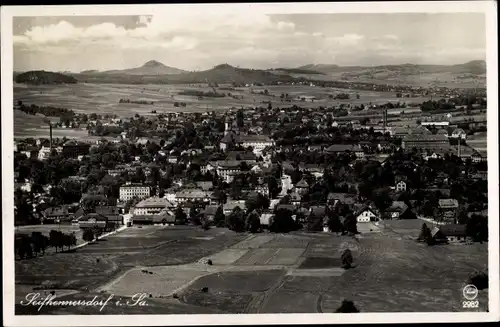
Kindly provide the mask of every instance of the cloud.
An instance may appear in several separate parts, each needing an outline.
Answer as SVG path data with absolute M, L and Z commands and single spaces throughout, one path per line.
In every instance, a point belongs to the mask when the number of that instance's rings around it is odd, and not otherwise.
M 332 25 L 328 22 L 321 26 L 313 20 L 306 27 L 303 22 L 288 17 L 252 14 L 237 12 L 231 14 L 215 11 L 208 13 L 199 12 L 171 15 L 162 13 L 151 16 L 130 16 L 131 25 L 119 24 L 112 19 L 96 22 L 92 25 L 74 25 L 70 17 L 58 22 L 53 20 L 42 26 L 33 26 L 21 34 L 14 36 L 14 50 L 19 62 L 29 63 L 31 69 L 59 70 L 59 66 L 81 66 L 81 70 L 96 68 L 88 66 L 121 65 L 107 68 L 114 69 L 134 67 L 154 58 L 172 66 L 186 69 L 205 68 L 225 62 L 244 67 L 257 68 L 276 66 L 297 66 L 310 63 L 371 64 L 366 58 L 386 56 L 388 64 L 398 60 L 405 61 L 416 56 L 431 61 L 438 55 L 447 56 L 458 61 L 469 61 L 469 57 L 484 54 L 484 49 L 460 44 L 437 47 L 425 47 L 431 43 L 426 34 L 404 33 L 397 29 L 385 30 L 378 34 L 369 28 L 360 29 L 353 26 Z M 117 62 L 113 57 L 122 58 Z
M 332 45 L 345 46 L 355 46 L 365 39 L 366 38 L 362 35 L 357 34 L 353 33 L 348 33 L 350 34 L 345 34 L 341 36 L 335 37 L 328 37 L 326 41 Z

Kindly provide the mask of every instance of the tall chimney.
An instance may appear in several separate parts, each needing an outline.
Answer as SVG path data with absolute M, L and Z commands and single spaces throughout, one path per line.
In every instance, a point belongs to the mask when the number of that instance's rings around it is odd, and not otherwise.
M 53 142 L 53 136 L 52 129 L 52 125 L 53 124 L 49 123 L 50 134 L 49 138 L 50 136 L 50 149 L 52 152 Z

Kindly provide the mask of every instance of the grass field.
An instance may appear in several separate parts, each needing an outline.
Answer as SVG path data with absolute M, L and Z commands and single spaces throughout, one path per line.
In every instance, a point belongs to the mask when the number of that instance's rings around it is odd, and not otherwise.
M 83 290 L 95 287 L 104 283 L 115 275 L 123 272 L 135 266 L 174 265 L 195 261 L 206 255 L 223 250 L 244 237 L 225 230 L 213 229 L 206 232 L 200 229 L 194 229 L 182 228 L 167 230 L 148 228 L 131 228 L 113 236 L 108 237 L 72 252 L 44 256 L 15 262 L 16 284 L 39 286 L 45 285 L 49 288 L 70 288 Z M 215 237 L 209 240 L 194 239 L 194 235 L 212 235 Z
M 77 112 L 96 112 L 104 114 L 109 113 L 116 114 L 120 116 L 131 116 L 137 113 L 144 114 L 150 114 L 153 109 L 158 112 L 200 111 L 236 108 L 260 105 L 264 102 L 270 101 L 274 106 L 281 106 L 297 104 L 308 107 L 329 106 L 340 103 L 366 104 L 370 102 L 375 103 L 395 102 L 403 100 L 396 97 L 395 93 L 388 92 L 359 91 L 343 89 L 325 88 L 306 86 L 277 86 L 255 87 L 243 87 L 230 91 L 218 91 L 241 97 L 243 99 L 236 99 L 230 96 L 222 98 L 200 98 L 193 96 L 178 95 L 182 90 L 212 91 L 212 89 L 202 85 L 144 85 L 88 84 L 82 83 L 71 85 L 45 85 L 24 87 L 14 86 L 14 99 L 16 103 L 19 99 L 26 104 L 49 105 L 71 109 Z M 136 100 L 153 101 L 153 105 L 118 103 L 121 98 Z M 350 100 L 339 100 L 329 99 L 329 94 L 348 93 L 352 96 Z M 292 102 L 281 103 L 280 97 L 281 93 L 288 94 Z M 313 96 L 318 99 L 313 102 L 299 100 L 304 96 Z M 187 102 L 187 107 L 182 109 L 174 106 L 174 102 Z M 425 99 L 421 98 L 411 98 L 404 101 L 419 103 Z M 258 94 L 265 89 L 269 90 L 269 96 Z M 360 94 L 360 99 L 356 99 L 356 94 Z
M 477 270 L 487 271 L 487 244 L 430 246 L 415 242 L 422 224 L 421 220 L 389 221 L 380 227 L 380 232 L 363 234 L 356 238 L 322 233 L 310 233 L 238 235 L 223 229 L 202 230 L 187 228 L 130 228 L 104 241 L 71 253 L 53 256 L 48 262 L 41 258 L 16 264 L 16 278 L 19 288 L 58 281 L 60 288 L 95 291 L 102 296 L 109 294 L 122 297 L 130 297 L 138 293 L 151 294 L 150 302 L 160 301 L 164 307 L 154 306 L 142 312 L 169 313 L 198 313 L 207 312 L 238 313 L 335 312 L 343 299 L 351 299 L 362 312 L 445 311 L 462 311 L 462 289 L 471 273 Z M 354 268 L 347 270 L 340 268 L 340 256 L 347 247 L 353 252 Z M 479 292 L 480 312 L 487 309 L 487 289 Z M 55 312 L 78 313 L 83 310 L 68 307 Z M 203 264 L 202 258 L 213 260 L 211 265 Z M 76 297 L 85 295 L 71 294 L 66 297 Z M 178 299 L 173 299 L 173 294 L 179 294 Z M 101 259 L 99 263 L 95 262 L 96 257 Z

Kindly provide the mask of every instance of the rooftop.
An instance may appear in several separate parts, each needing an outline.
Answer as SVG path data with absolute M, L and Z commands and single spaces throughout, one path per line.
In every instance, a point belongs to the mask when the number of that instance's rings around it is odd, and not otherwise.
M 439 230 L 443 235 L 448 236 L 465 236 L 467 235 L 466 230 L 466 225 L 454 224 L 448 224 L 450 225 L 445 225 L 441 226 Z
M 164 208 L 169 207 L 173 207 L 174 205 L 169 201 L 167 199 L 155 197 L 150 197 L 139 202 L 135 207 L 136 208 L 155 208 L 160 207 Z
M 455 199 L 439 199 L 439 207 L 444 208 L 458 208 L 459 205 L 457 200 Z

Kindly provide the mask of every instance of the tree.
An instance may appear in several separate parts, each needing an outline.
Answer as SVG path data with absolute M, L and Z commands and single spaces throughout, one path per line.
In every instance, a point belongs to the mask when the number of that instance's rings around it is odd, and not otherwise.
M 45 251 L 48 246 L 49 240 L 49 238 L 41 233 L 42 232 L 32 232 L 31 237 L 31 242 L 33 245 L 33 252 L 37 255 L 40 253 L 45 254 Z
M 473 285 L 477 287 L 478 291 L 479 290 L 487 289 L 489 285 L 488 280 L 488 274 L 483 272 L 475 272 L 469 276 L 469 278 L 468 283 Z
M 344 230 L 348 232 L 353 234 L 357 234 L 358 233 L 357 226 L 357 221 L 355 216 L 350 212 L 345 216 L 343 226 L 344 226 Z
M 103 231 L 103 229 L 97 226 L 96 225 L 93 229 L 94 237 L 95 235 L 95 240 L 98 240 L 101 235 L 102 237 Z
M 62 233 L 59 231 L 55 230 L 51 230 L 49 233 L 49 241 L 50 245 L 54 247 L 57 253 L 58 248 L 61 248 L 62 250 L 63 245 L 64 245 L 62 237 L 63 233 Z
M 210 229 L 210 224 L 209 220 L 204 217 L 204 218 L 201 219 L 201 228 L 206 231 L 206 230 Z
M 236 122 L 238 127 L 240 128 L 244 126 L 244 117 L 243 110 L 239 109 L 236 114 Z
M 246 230 L 252 233 L 256 233 L 261 231 L 260 217 L 256 211 L 251 211 L 247 216 L 245 224 L 245 230 Z
M 341 256 L 342 265 L 344 269 L 348 269 L 352 268 L 353 258 L 352 254 L 350 250 L 351 249 L 346 249 Z
M 425 223 L 422 224 L 422 225 L 420 234 L 417 240 L 420 242 L 429 242 L 429 239 L 432 238 L 431 231 Z
M 216 211 L 214 218 L 214 225 L 218 227 L 224 227 L 226 224 L 226 218 L 224 214 L 223 209 L 221 206 L 219 206 Z
M 323 219 L 321 219 L 321 217 L 316 216 L 312 211 L 307 218 L 307 230 L 310 231 L 318 231 L 322 230 L 322 227 Z
M 86 242 L 92 242 L 94 239 L 94 234 L 92 229 L 90 228 L 86 228 L 83 230 L 82 239 Z
M 488 240 L 488 218 L 484 216 L 478 215 L 472 215 L 468 221 L 466 227 L 467 235 L 477 242 L 482 242 Z
M 330 211 L 326 214 L 328 215 L 327 225 L 328 223 L 328 228 L 329 228 L 331 232 L 339 233 L 343 231 L 343 226 L 339 218 L 338 214 L 332 211 Z
M 234 231 L 237 232 L 243 232 L 245 229 L 245 221 L 244 214 L 243 210 L 239 207 L 237 207 L 233 209 L 233 211 L 226 218 L 226 224 L 229 229 Z
M 338 313 L 358 313 L 359 311 L 355 306 L 353 302 L 348 300 L 343 299 L 341 306 L 335 311 Z
M 269 208 L 270 202 L 269 198 L 266 196 L 262 194 L 258 193 L 255 197 L 252 197 L 246 200 L 246 207 L 248 212 L 251 212 L 255 210 L 259 211 L 260 210 Z
M 199 209 L 195 206 L 194 206 L 190 208 L 189 215 L 189 219 L 192 224 L 197 225 L 201 225 L 202 223 L 202 222 L 199 216 Z
M 22 261 L 25 257 L 30 258 L 33 256 L 33 252 L 32 243 L 30 238 L 28 235 L 22 234 L 24 235 L 16 235 L 15 242 L 15 252 L 19 257 Z
M 374 198 L 374 203 L 377 208 L 379 212 L 383 212 L 390 206 L 392 202 L 391 198 L 386 190 L 379 190 L 381 191 L 377 192 Z
M 276 210 L 273 218 L 268 229 L 272 232 L 277 233 L 287 233 L 296 229 L 296 224 L 292 217 L 292 213 L 290 210 L 281 208 L 281 209 Z
M 178 225 L 184 225 L 186 224 L 187 216 L 181 206 L 179 206 L 176 208 L 175 215 L 175 224 Z
M 268 179 L 267 183 L 268 183 L 269 194 L 270 198 L 275 198 L 279 195 L 280 191 L 279 185 L 277 180 L 274 176 L 270 176 Z

